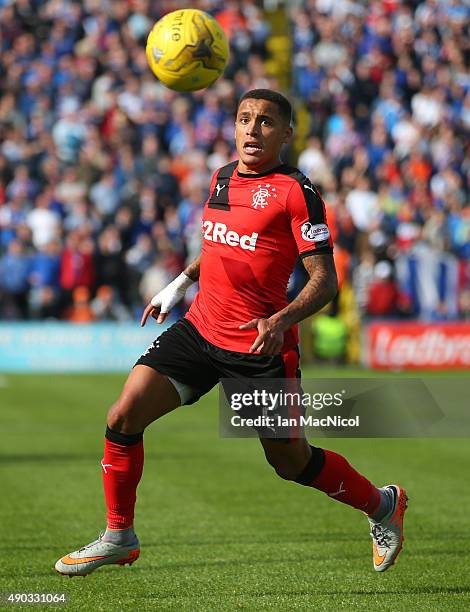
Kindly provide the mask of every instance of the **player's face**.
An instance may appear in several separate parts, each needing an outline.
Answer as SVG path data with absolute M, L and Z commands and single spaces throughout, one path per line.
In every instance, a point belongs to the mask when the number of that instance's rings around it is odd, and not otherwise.
M 247 99 L 242 101 L 238 109 L 235 126 L 235 136 L 236 146 L 239 157 L 239 171 L 247 173 L 262 173 L 280 164 L 279 158 L 282 145 L 290 140 L 292 133 L 292 129 L 279 113 L 277 105 L 271 101 L 256 99 Z

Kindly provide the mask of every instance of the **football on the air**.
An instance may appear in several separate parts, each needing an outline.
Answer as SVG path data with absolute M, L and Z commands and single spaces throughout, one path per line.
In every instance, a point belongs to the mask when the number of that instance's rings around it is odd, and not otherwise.
M 180 9 L 167 14 L 154 25 L 147 39 L 146 52 L 149 65 L 155 76 L 167 87 L 180 92 L 188 92 L 203 89 L 214 83 L 221 75 L 227 62 L 229 54 L 229 47 L 226 35 L 216 20 L 208 14 L 202 11 L 194 9 Z

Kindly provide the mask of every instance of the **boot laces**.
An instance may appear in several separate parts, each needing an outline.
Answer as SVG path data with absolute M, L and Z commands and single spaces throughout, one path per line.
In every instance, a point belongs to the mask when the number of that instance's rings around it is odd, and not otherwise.
M 371 530 L 371 534 L 374 540 L 378 546 L 389 548 L 390 546 L 390 535 L 386 531 L 381 525 L 374 525 Z

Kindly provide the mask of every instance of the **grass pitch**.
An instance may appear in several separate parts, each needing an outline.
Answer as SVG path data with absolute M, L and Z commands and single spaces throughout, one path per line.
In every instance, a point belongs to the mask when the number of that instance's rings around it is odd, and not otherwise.
M 142 544 L 141 559 L 131 567 L 104 567 L 86 578 L 65 579 L 52 570 L 58 557 L 91 541 L 104 526 L 104 504 L 101 487 L 102 440 L 107 406 L 117 397 L 124 377 L 120 375 L 50 375 L 34 376 L 6 375 L 0 377 L 0 412 L 2 439 L 0 447 L 1 493 L 1 542 L 0 593 L 67 593 L 67 610 L 284 610 L 470 610 L 468 440 L 370 440 L 322 440 L 322 444 L 346 455 L 353 465 L 379 485 L 397 481 L 407 488 L 410 499 L 403 550 L 396 565 L 383 575 L 373 572 L 368 524 L 361 514 L 313 490 L 280 480 L 266 463 L 257 440 L 219 439 L 215 391 L 193 406 L 181 408 L 151 426 L 146 434 L 146 459 L 144 475 L 138 494 L 136 529 Z M 20 609 L 3 601 L 0 609 Z M 37 604 L 27 609 L 52 609 Z

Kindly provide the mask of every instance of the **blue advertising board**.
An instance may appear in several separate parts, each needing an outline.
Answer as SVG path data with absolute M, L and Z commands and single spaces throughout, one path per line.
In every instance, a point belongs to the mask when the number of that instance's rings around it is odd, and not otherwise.
M 158 325 L 151 321 L 142 329 L 138 322 L 128 323 L 117 323 L 113 322 L 81 324 L 45 321 L 32 323 L 26 322 L 0 323 L 0 372 L 98 372 L 126 371 L 130 369 L 138 358 L 154 340 L 167 328 L 169 324 Z

